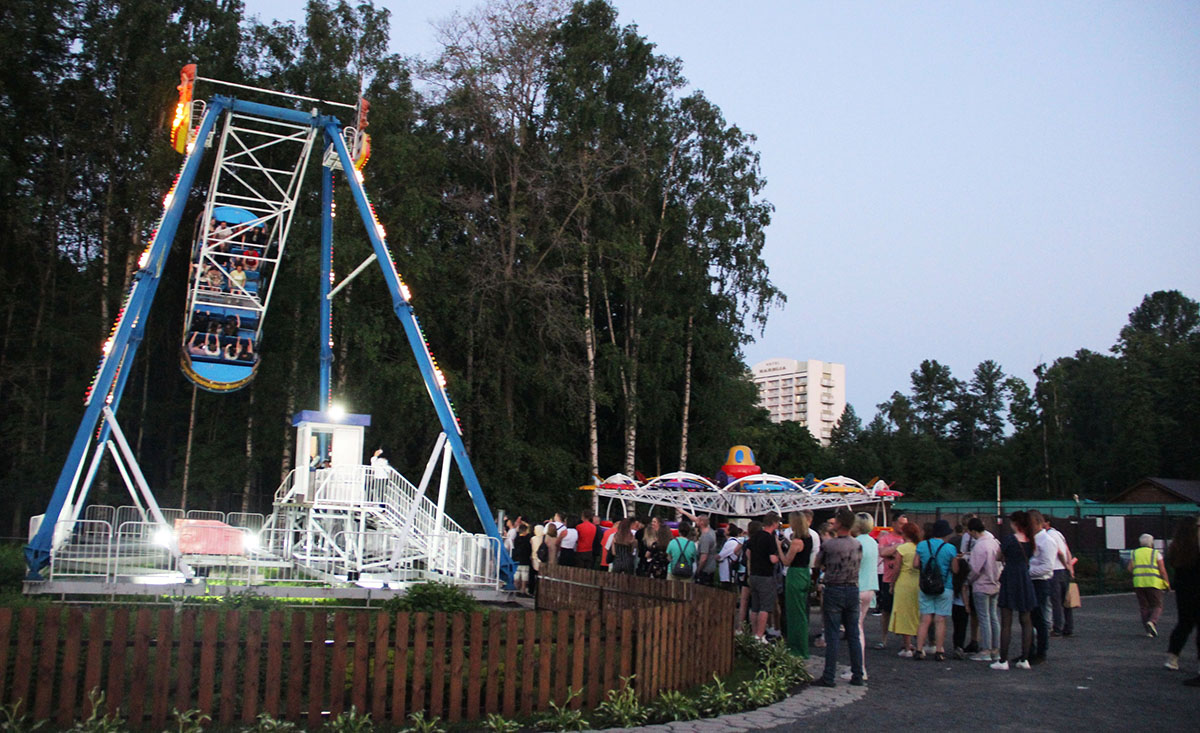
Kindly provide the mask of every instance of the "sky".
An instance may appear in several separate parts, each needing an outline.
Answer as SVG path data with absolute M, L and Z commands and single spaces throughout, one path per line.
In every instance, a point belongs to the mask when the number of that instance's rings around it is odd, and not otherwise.
M 789 297 L 786 306 L 773 311 L 764 333 L 744 350 L 749 365 L 775 356 L 845 363 L 848 400 L 865 422 L 893 391 L 909 392 L 909 374 L 925 359 L 937 359 L 966 381 L 977 364 L 988 358 L 1031 382 L 1034 367 L 1085 348 L 1105 352 L 1146 293 L 1173 288 L 1200 300 L 1200 2 L 814 2 L 691 0 L 626 0 L 616 3 L 622 23 L 633 23 L 665 55 L 681 58 L 688 81 L 722 109 L 728 121 L 755 135 L 773 214 L 764 254 L 773 282 Z M 479 2 L 375 0 L 392 11 L 392 51 L 429 56 L 437 50 L 432 22 Z M 302 19 L 302 3 L 247 0 L 248 11 L 264 19 Z

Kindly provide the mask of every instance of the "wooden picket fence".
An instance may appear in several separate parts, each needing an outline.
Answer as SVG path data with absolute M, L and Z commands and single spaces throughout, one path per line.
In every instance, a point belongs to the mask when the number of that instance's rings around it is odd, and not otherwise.
M 604 621 L 602 625 L 630 613 L 640 620 L 638 628 L 649 632 L 637 635 L 642 643 L 634 645 L 635 687 L 643 701 L 666 689 L 684 689 L 711 680 L 713 674 L 723 675 L 732 668 L 734 659 L 734 621 L 738 595 L 727 591 L 686 581 L 663 580 L 552 564 L 539 572 L 536 600 L 538 609 L 553 613 L 574 612 L 597 613 Z
M 23 712 L 66 726 L 90 713 L 89 690 L 103 690 L 108 711 L 118 710 L 131 727 L 161 730 L 172 710 L 198 710 L 219 724 L 250 723 L 261 712 L 313 728 L 354 706 L 378 721 L 400 723 L 417 710 L 453 723 L 499 713 L 510 718 L 548 710 L 552 701 L 563 704 L 570 688 L 584 690 L 570 705 L 592 707 L 631 674 L 640 697 L 648 699 L 663 689 L 688 689 L 730 669 L 734 658 L 728 613 L 715 596 L 692 603 L 666 603 L 612 612 L 586 610 L 423 613 L 209 610 L 132 607 L 50 607 L 0 608 L 0 705 L 22 701 Z M 708 618 L 724 620 L 724 624 L 707 624 Z
M 653 607 L 667 603 L 727 605 L 729 614 L 724 618 L 730 622 L 723 627 L 710 629 L 715 636 L 729 629 L 729 643 L 732 644 L 732 617 L 737 604 L 737 595 L 714 587 L 696 584 L 688 580 L 675 581 L 598 571 L 570 566 L 551 565 L 544 567 L 540 574 L 536 600 L 538 609 L 553 610 L 585 610 L 596 609 L 606 612 Z

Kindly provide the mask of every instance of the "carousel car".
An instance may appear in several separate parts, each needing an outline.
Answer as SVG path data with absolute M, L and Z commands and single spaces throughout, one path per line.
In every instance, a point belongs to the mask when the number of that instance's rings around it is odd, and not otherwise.
M 639 488 L 638 482 L 634 479 L 621 473 L 617 473 L 610 476 L 596 486 L 602 489 L 625 490 L 633 490 Z
M 843 476 L 834 476 L 825 479 L 817 483 L 813 488 L 813 493 L 863 494 L 868 493 L 866 488 L 857 481 L 851 478 Z
M 893 498 L 905 496 L 903 492 L 891 488 L 895 482 L 888 484 L 881 480 L 877 480 L 872 486 L 869 493 L 873 496 L 880 497 Z
M 745 476 L 731 482 L 725 486 L 725 491 L 754 493 L 771 492 L 803 491 L 802 487 L 796 481 L 781 476 L 761 474 Z
M 685 472 L 675 472 L 655 477 L 647 481 L 642 488 L 648 490 L 699 492 L 717 491 L 718 487 L 710 480 L 702 476 Z

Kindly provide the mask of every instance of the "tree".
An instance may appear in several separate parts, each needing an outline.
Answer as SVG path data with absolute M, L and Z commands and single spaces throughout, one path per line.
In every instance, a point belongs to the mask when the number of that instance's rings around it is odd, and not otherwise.
M 934 438 L 941 438 L 945 436 L 950 419 L 949 410 L 959 386 L 957 381 L 952 377 L 950 368 L 933 360 L 924 360 L 917 369 L 910 374 L 913 392 L 912 403 L 916 418 L 916 425 L 919 431 Z
M 1122 329 L 1114 351 L 1126 355 L 1141 348 L 1152 347 L 1167 349 L 1187 343 L 1200 335 L 1200 304 L 1186 297 L 1177 290 L 1157 291 L 1146 296 L 1138 307 L 1129 315 L 1129 323 Z

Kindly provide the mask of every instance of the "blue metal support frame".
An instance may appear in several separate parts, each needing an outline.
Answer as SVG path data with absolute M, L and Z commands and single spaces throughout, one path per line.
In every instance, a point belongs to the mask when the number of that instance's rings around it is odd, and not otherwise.
M 329 296 L 332 287 L 333 229 L 333 171 L 328 167 L 323 167 L 321 173 L 321 194 L 322 198 L 321 215 L 321 266 L 320 299 L 320 362 L 319 366 L 320 382 L 320 397 L 319 406 L 322 413 L 329 410 L 331 398 L 331 368 L 333 357 L 331 338 L 332 301 Z
M 55 527 L 71 489 L 79 479 L 95 433 L 97 449 L 101 449 L 108 434 L 107 425 L 97 432 L 97 425 L 111 394 L 113 413 L 119 404 L 129 371 L 144 333 L 145 324 L 191 189 L 203 158 L 204 144 L 218 117 L 228 107 L 228 99 L 214 97 L 200 126 L 193 150 L 189 153 L 177 182 L 170 192 L 161 224 L 153 239 L 145 265 L 134 274 L 128 298 L 120 315 L 109 346 L 85 404 L 86 408 L 38 531 L 25 549 L 29 580 L 41 580 L 40 572 L 49 562 Z
M 330 409 L 332 397 L 331 374 L 333 355 L 331 342 L 332 334 L 332 300 L 328 297 L 332 287 L 333 229 L 333 191 L 332 187 L 333 173 L 329 167 L 321 167 L 321 268 L 319 294 L 320 315 L 319 334 L 320 343 L 319 354 L 319 407 L 321 412 L 326 412 Z M 321 432 L 318 436 L 318 456 L 323 460 L 329 456 L 330 435 Z
M 442 381 L 444 377 L 436 365 L 426 343 L 407 293 L 383 237 L 382 229 L 366 196 L 364 188 L 353 173 L 353 163 L 336 124 L 325 124 L 326 142 L 333 145 L 347 174 L 347 182 L 358 209 L 393 301 L 393 310 L 402 324 L 434 406 L 485 533 L 499 541 L 501 578 L 511 586 L 516 566 L 508 554 L 465 447 L 459 423 Z

